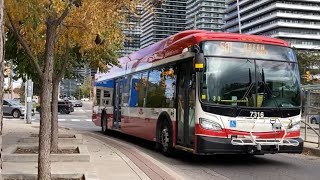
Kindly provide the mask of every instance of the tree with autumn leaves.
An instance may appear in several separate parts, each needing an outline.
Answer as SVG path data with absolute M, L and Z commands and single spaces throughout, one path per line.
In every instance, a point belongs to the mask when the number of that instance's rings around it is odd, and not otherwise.
M 57 150 L 58 135 L 57 114 L 55 110 L 58 96 L 57 93 L 58 84 L 67 69 L 72 67 L 73 62 L 72 53 L 75 48 L 78 48 L 78 52 L 82 55 L 81 59 L 87 62 L 93 67 L 98 67 L 102 70 L 107 70 L 108 65 L 117 63 L 115 56 L 115 52 L 123 39 L 120 22 L 125 19 L 125 14 L 121 14 L 121 10 L 135 11 L 138 0 L 37 0 L 9 0 L 5 2 L 5 26 L 17 39 L 20 47 L 28 57 L 30 65 L 39 80 L 41 88 L 41 102 L 39 142 L 38 179 L 50 179 L 51 175 L 50 154 L 51 146 L 53 151 Z M 51 131 L 52 133 L 52 144 L 51 141 Z

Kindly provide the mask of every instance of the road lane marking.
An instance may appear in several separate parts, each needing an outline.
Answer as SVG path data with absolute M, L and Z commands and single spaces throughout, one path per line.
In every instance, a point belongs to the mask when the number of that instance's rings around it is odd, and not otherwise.
M 91 119 L 86 119 L 86 121 L 91 122 L 93 120 Z
M 71 119 L 71 121 L 80 121 L 80 119 Z
M 58 119 L 58 121 L 66 121 L 66 119 Z

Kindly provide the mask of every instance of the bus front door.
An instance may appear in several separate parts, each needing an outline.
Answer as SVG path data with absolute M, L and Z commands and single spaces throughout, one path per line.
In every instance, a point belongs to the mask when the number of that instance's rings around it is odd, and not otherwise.
M 117 79 L 115 82 L 114 100 L 114 106 L 113 123 L 113 129 L 118 129 L 120 128 L 121 116 L 121 96 L 122 98 L 121 91 L 122 93 L 121 84 L 121 79 Z
M 177 102 L 177 133 L 177 144 L 183 146 L 192 148 L 194 143 L 194 110 L 195 88 L 192 72 L 193 72 L 192 61 L 189 61 L 178 64 L 178 84 L 177 89 L 178 93 Z

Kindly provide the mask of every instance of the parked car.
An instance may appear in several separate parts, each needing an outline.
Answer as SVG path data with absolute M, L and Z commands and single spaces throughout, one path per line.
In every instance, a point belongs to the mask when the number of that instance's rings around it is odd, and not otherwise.
M 69 101 L 58 101 L 58 112 L 62 114 L 71 114 L 69 113 L 74 112 L 74 108 L 71 102 Z M 36 111 L 40 112 L 41 108 L 40 105 L 36 107 Z
M 89 98 L 82 98 L 81 101 L 89 101 Z
M 16 101 L 12 100 L 4 99 L 3 102 L 3 115 L 9 116 L 13 116 L 15 118 L 21 118 L 19 117 L 24 116 L 25 112 L 25 106 L 24 106 L 20 103 Z M 34 115 L 34 112 L 32 112 L 32 115 Z
M 21 103 L 21 98 L 14 98 L 13 101 L 15 101 L 19 103 Z
M 72 102 L 68 101 L 58 101 L 58 112 L 60 112 L 62 114 L 71 114 L 69 113 L 74 112 L 74 108 Z
M 71 100 L 72 103 L 74 107 L 82 107 L 82 103 L 81 100 Z
M 74 107 L 71 101 L 64 101 L 67 102 L 68 105 L 70 109 L 70 112 L 74 112 Z

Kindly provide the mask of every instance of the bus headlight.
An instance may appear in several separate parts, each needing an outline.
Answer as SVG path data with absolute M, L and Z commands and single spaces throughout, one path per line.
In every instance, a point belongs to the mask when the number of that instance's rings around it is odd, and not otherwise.
M 300 130 L 300 121 L 298 121 L 294 123 L 290 122 L 290 124 L 288 126 L 287 132 L 298 131 Z
M 213 121 L 206 119 L 200 118 L 199 121 L 200 119 L 200 124 L 203 129 L 205 129 L 219 131 L 222 129 L 220 124 L 217 123 Z

